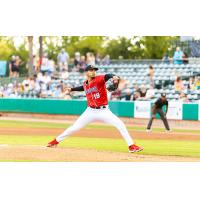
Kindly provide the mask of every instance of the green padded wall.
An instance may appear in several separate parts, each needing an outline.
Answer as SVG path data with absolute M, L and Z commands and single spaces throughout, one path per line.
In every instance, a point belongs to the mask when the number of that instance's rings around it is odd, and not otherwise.
M 183 120 L 198 120 L 198 106 L 200 105 L 196 104 L 183 104 Z
M 38 99 L 9 99 L 3 98 L 1 99 L 0 100 L 0 111 L 9 112 L 18 112 L 35 113 L 56 114 L 81 115 L 80 114 L 86 109 L 87 105 L 87 102 L 83 100 L 60 100 Z M 134 115 L 134 103 L 132 102 L 120 102 L 114 101 L 116 102 L 109 102 L 110 110 L 118 116 L 131 117 L 135 116 Z

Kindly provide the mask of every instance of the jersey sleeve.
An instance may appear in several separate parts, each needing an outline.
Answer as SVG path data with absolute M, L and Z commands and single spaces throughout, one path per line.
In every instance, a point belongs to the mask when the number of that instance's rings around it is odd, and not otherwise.
M 77 87 L 71 88 L 71 91 L 84 91 L 84 87 L 82 86 Z

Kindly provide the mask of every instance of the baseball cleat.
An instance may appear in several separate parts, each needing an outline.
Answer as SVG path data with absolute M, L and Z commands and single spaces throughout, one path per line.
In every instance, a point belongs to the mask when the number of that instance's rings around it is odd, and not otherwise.
M 48 143 L 47 147 L 48 147 L 52 148 L 57 146 L 59 143 L 59 141 L 58 143 L 56 139 L 55 139 L 53 140 L 52 141 Z
M 153 131 L 150 129 L 146 129 L 146 130 L 147 133 L 151 133 Z
M 172 131 L 170 128 L 169 130 L 165 130 L 165 133 L 171 133 Z
M 129 147 L 129 151 L 130 153 L 139 152 L 143 150 L 145 148 L 141 147 L 138 146 L 134 144 L 130 146 Z

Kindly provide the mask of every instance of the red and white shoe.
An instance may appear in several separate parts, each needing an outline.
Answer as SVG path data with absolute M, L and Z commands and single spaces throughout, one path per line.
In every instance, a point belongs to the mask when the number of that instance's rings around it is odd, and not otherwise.
M 55 138 L 53 141 L 52 139 L 52 141 L 48 143 L 47 147 L 48 147 L 52 148 L 57 146 L 59 143 Z
M 129 147 L 129 151 L 130 153 L 139 152 L 143 150 L 145 148 L 141 147 L 138 146 L 134 144 L 130 146 Z

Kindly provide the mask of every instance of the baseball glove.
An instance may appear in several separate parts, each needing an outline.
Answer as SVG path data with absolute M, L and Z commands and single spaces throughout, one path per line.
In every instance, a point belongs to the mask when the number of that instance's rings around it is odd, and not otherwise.
M 120 82 L 120 78 L 117 80 L 112 80 L 111 83 L 107 88 L 108 91 L 111 92 L 112 92 L 118 89 L 119 83 Z

